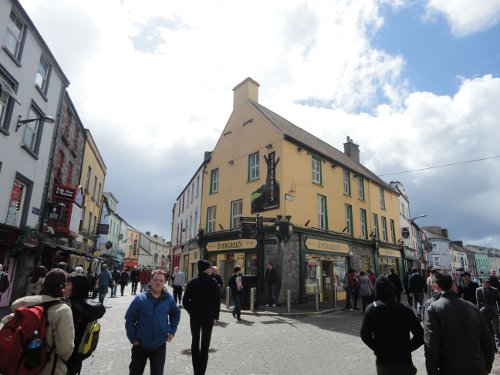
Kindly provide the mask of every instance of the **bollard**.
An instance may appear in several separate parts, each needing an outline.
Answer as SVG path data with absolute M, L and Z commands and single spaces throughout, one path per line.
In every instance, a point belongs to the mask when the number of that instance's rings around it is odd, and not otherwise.
M 319 292 L 317 284 L 315 287 L 314 285 L 315 302 L 316 307 L 316 311 L 319 311 Z
M 226 307 L 229 311 L 230 305 L 230 295 L 231 289 L 232 288 L 228 287 L 226 289 Z
M 250 290 L 250 310 L 251 312 L 255 312 L 254 300 L 256 288 L 254 287 L 253 286 Z
M 337 285 L 338 284 L 334 283 L 334 296 L 333 303 L 334 301 L 334 306 L 333 306 L 336 311 L 337 307 Z
M 290 313 L 291 309 L 291 290 L 287 290 L 287 312 Z

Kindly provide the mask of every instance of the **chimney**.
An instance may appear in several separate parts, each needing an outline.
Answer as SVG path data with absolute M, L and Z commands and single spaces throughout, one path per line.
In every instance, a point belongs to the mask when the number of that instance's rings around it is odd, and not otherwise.
M 455 240 L 457 241 L 451 241 L 451 244 L 458 245 L 456 246 L 463 247 L 463 241 L 459 240 Z
M 145 233 L 149 236 L 152 234 L 150 233 L 152 232 L 148 231 Z
M 444 228 L 442 228 L 441 231 L 441 235 L 446 238 L 448 239 L 448 229 Z
M 156 239 L 158 239 L 158 235 L 156 233 L 153 237 Z
M 233 88 L 234 95 L 233 106 L 233 110 L 239 106 L 246 103 L 249 99 L 258 102 L 258 89 L 260 85 L 254 80 L 249 77 L 243 81 L 239 84 Z
M 347 135 L 347 140 L 344 144 L 344 153 L 352 159 L 358 163 L 360 163 L 360 161 L 359 146 L 353 142 L 353 140 L 348 136 Z

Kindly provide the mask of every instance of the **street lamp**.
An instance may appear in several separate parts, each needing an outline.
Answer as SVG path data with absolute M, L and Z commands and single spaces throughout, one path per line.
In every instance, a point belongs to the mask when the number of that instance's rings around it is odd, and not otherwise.
M 54 123 L 55 121 L 52 117 L 48 116 L 43 116 L 31 119 L 29 119 L 21 120 L 21 116 L 19 116 L 16 126 L 15 132 L 17 132 L 20 126 L 33 122 L 38 121 L 43 121 L 49 123 Z
M 420 214 L 422 215 L 418 215 L 418 216 L 411 219 L 410 218 L 410 222 L 414 222 L 413 221 L 418 219 L 421 218 L 427 217 L 427 214 Z

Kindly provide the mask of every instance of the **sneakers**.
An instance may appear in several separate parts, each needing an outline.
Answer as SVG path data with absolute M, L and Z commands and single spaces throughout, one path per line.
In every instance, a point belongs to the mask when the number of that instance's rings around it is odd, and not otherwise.
M 350 312 L 353 312 L 355 310 L 351 308 L 352 309 L 347 310 Z
M 265 304 L 266 307 L 269 307 L 269 304 Z
M 274 307 L 276 307 L 276 304 L 271 305 Z

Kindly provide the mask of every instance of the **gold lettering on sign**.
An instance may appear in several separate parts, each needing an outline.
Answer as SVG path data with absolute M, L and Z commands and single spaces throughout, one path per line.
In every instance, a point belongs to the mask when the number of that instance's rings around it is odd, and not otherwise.
M 313 250 L 340 253 L 349 254 L 349 246 L 348 244 L 329 241 L 325 241 L 314 239 L 307 239 L 305 244 L 308 250 Z
M 379 248 L 379 250 L 378 251 L 380 256 L 394 257 L 397 258 L 401 257 L 401 253 L 399 251 L 395 250 L 387 249 L 383 248 Z
M 256 239 L 239 239 L 235 240 L 221 241 L 215 242 L 211 242 L 207 244 L 207 251 L 219 251 L 232 250 L 251 249 L 256 247 L 257 243 Z

